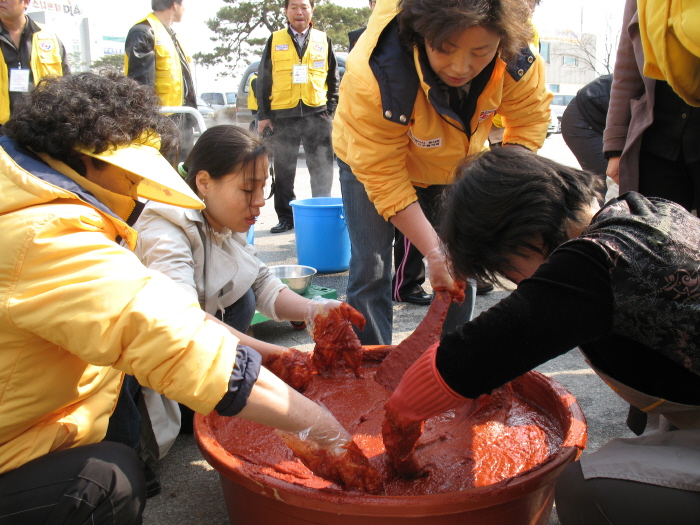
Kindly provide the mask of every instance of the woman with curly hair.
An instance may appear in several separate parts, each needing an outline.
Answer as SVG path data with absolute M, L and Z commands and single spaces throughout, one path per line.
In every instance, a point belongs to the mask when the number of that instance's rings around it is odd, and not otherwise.
M 298 393 L 261 366 L 261 358 L 202 310 L 198 302 L 162 273 L 145 268 L 133 253 L 137 234 L 130 226 L 143 206 L 137 197 L 199 210 L 204 205 L 159 153 L 174 144 L 171 121 L 159 113 L 160 101 L 151 89 L 119 75 L 84 74 L 43 80 L 16 108 L 0 139 L 0 225 L 2 229 L 0 321 L 0 520 L 4 523 L 141 523 L 146 491 L 143 466 L 136 453 L 125 445 L 103 440 L 125 373 L 134 376 L 139 383 L 204 414 L 216 410 L 223 415 L 234 415 L 307 437 L 313 444 L 331 451 L 332 458 L 344 459 L 349 436 L 328 411 Z
M 426 257 L 431 287 L 456 292 L 460 286 L 450 276 L 433 226 L 440 212 L 439 200 L 443 190 L 454 180 L 453 169 L 464 156 L 484 150 L 494 115 L 498 112 L 505 120 L 504 144 L 536 151 L 544 142 L 549 121 L 549 104 L 551 97 L 544 84 L 544 63 L 528 45 L 531 38 L 530 11 L 523 0 L 400 0 L 380 0 L 372 15 L 367 28 L 347 60 L 347 69 L 341 86 L 333 133 L 334 148 L 339 160 L 341 185 L 352 250 L 348 288 L 348 302 L 365 316 L 368 325 L 359 336 L 363 344 L 390 344 L 392 340 L 392 304 L 391 281 L 392 242 L 395 227 Z M 462 306 L 453 305 L 443 328 L 446 332 L 470 318 L 473 305 L 473 291 Z
M 493 282 L 502 277 L 517 284 L 517 289 L 493 307 L 432 346 L 407 370 L 388 405 L 410 421 L 422 421 L 495 389 L 542 364 L 579 346 L 594 372 L 631 406 L 627 424 L 639 437 L 615 439 L 564 469 L 555 491 L 557 513 L 562 525 L 695 524 L 700 514 L 700 335 L 697 328 L 700 299 L 700 220 L 676 203 L 629 192 L 598 207 L 604 186 L 601 178 L 516 148 L 499 148 L 465 161 L 458 169 L 458 179 L 448 194 L 442 237 L 456 277 L 473 276 Z

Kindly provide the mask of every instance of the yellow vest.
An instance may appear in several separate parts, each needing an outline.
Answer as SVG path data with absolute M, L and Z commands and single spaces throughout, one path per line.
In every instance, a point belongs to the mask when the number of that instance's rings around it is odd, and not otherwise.
M 258 108 L 257 99 L 255 93 L 253 92 L 252 85 L 253 81 L 257 78 L 257 74 L 253 74 L 250 79 L 248 88 L 248 109 L 253 110 L 257 110 Z
M 33 34 L 32 41 L 32 49 L 30 61 L 30 66 L 35 84 L 39 82 L 42 78 L 49 76 L 62 76 L 63 72 L 59 41 L 55 34 L 42 28 L 41 30 Z M 0 48 L 0 79 L 4 79 L 4 82 L 0 88 L 0 124 L 4 124 L 10 117 L 9 71 Z
M 145 18 L 136 23 L 147 22 L 154 31 L 155 39 L 154 51 L 156 55 L 155 68 L 155 91 L 160 98 L 162 106 L 182 106 L 184 98 L 183 79 L 180 60 L 177 49 L 169 32 L 152 12 Z M 124 55 L 124 73 L 128 76 L 128 54 Z
M 309 107 L 318 107 L 327 104 L 328 42 L 325 32 L 309 28 L 308 44 L 303 57 L 299 60 L 292 38 L 287 29 L 280 30 L 272 34 L 271 57 L 272 71 L 271 110 L 289 109 L 297 106 L 300 100 Z M 294 66 L 307 66 L 308 72 L 305 83 L 293 83 Z

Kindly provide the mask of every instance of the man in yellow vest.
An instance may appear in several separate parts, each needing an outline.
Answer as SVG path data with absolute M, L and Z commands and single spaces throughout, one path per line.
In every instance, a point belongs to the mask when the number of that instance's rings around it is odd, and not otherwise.
M 197 109 L 196 94 L 189 63 L 190 59 L 185 53 L 171 25 L 180 22 L 185 10 L 185 0 L 151 0 L 153 12 L 138 22 L 130 29 L 125 42 L 125 74 L 142 84 L 153 86 L 161 101 L 163 106 L 187 106 Z M 175 121 L 179 124 L 183 138 L 179 159 L 184 159 L 194 143 L 193 136 L 194 119 L 190 115 L 174 116 Z
M 274 201 L 279 223 L 271 229 L 271 233 L 279 233 L 291 230 L 294 226 L 290 201 L 295 198 L 294 183 L 299 145 L 303 141 L 307 164 L 310 173 L 312 197 L 330 197 L 333 172 L 333 152 L 331 134 L 331 125 L 338 99 L 339 78 L 337 64 L 331 41 L 325 32 L 315 29 L 311 21 L 315 0 L 286 0 L 285 5 L 288 27 L 273 33 L 269 39 L 260 62 L 256 92 L 258 103 L 258 131 L 262 133 L 268 127 L 273 130 L 275 138 L 275 196 Z
M 25 12 L 31 0 L 3 0 L 0 4 L 0 51 L 4 60 L 0 60 L 0 124 L 4 124 L 9 119 L 13 105 L 19 96 L 27 92 L 42 78 L 49 76 L 61 76 L 70 73 L 65 48 L 54 33 L 44 28 L 28 17 Z

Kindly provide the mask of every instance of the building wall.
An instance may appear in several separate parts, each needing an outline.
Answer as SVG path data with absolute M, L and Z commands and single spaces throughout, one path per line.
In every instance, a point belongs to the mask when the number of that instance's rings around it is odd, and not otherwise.
M 546 82 L 553 92 L 564 93 L 575 93 L 582 87 L 593 80 L 598 76 L 586 59 L 587 51 L 595 56 L 596 36 L 591 34 L 585 34 L 580 37 L 542 36 L 540 42 L 540 53 L 545 61 L 546 67 Z M 585 42 L 586 51 L 585 53 L 580 42 Z
M 89 16 L 88 10 L 84 8 L 82 3 L 69 0 L 57 1 L 32 0 L 26 14 L 36 21 L 45 25 L 56 33 L 65 46 L 73 72 L 86 71 L 93 62 L 104 56 L 114 54 L 123 55 L 125 35 L 106 35 L 100 30 Z M 85 2 L 86 7 L 90 7 L 90 3 Z

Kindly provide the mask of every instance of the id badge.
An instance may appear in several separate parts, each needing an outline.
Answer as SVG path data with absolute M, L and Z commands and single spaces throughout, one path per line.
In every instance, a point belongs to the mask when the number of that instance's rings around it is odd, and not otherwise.
M 9 92 L 28 92 L 30 87 L 30 69 L 11 69 L 10 73 Z
M 308 81 L 308 65 L 304 64 L 300 65 L 293 65 L 293 84 L 306 84 Z

